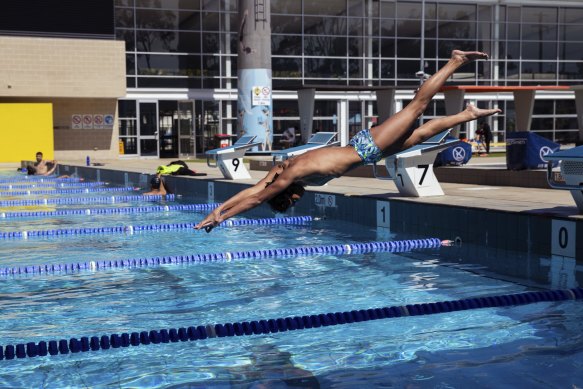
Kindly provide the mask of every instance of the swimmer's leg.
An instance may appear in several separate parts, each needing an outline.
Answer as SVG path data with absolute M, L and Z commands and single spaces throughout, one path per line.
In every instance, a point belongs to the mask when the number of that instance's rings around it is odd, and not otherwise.
M 420 88 L 411 102 L 402 110 L 389 118 L 379 125 L 371 129 L 371 134 L 377 146 L 387 154 L 392 154 L 403 149 L 403 143 L 410 135 L 409 131 L 417 118 L 424 112 L 432 98 L 441 88 L 450 76 L 461 66 L 477 59 L 488 59 L 487 54 L 480 52 L 466 52 L 454 50 L 450 59 L 445 66 L 427 80 Z
M 427 122 L 413 131 L 411 135 L 403 142 L 402 149 L 406 149 L 420 143 L 445 130 L 456 126 L 460 124 L 502 112 L 500 109 L 477 109 L 473 104 L 468 104 L 465 110 L 457 114 L 441 118 L 434 119 Z

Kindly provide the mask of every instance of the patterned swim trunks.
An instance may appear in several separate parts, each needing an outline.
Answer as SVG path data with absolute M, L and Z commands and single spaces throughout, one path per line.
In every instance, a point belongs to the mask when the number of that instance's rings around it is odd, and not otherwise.
M 374 142 L 370 133 L 370 129 L 364 129 L 357 133 L 354 137 L 349 140 L 349 145 L 353 146 L 363 162 L 363 164 L 367 164 L 377 162 L 382 159 L 382 151 Z

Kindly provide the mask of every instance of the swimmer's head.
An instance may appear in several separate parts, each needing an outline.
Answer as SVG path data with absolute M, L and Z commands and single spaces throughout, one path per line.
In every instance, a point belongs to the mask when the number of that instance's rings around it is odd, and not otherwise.
M 161 181 L 160 177 L 159 176 L 155 176 L 150 180 L 151 188 L 154 189 L 160 189 Z
M 43 158 L 43 153 L 39 151 L 39 152 L 36 153 L 36 158 L 37 162 L 41 162 Z
M 30 166 L 30 165 L 26 167 L 27 174 L 30 175 L 35 175 L 36 173 L 36 168 L 32 166 Z
M 305 191 L 304 187 L 297 183 L 292 183 L 284 190 L 268 201 L 268 203 L 275 212 L 286 212 L 288 208 L 294 205 L 297 201 L 301 199 Z

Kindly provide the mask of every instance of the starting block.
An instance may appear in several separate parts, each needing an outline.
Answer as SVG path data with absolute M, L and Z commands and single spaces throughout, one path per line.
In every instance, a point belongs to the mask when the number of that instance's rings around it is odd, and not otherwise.
M 547 162 L 547 181 L 552 188 L 557 189 L 570 190 L 572 196 L 577 206 L 579 213 L 583 213 L 583 146 L 579 146 L 571 149 L 559 151 L 549 154 L 544 157 Z M 565 183 L 559 183 L 555 181 L 552 170 L 554 162 L 560 162 L 560 171 L 561 175 L 564 179 Z
M 387 176 L 382 176 L 377 174 L 376 164 L 372 165 L 375 178 L 394 181 L 401 195 L 413 197 L 439 196 L 445 195 L 433 171 L 433 165 L 437 155 L 442 150 L 459 143 L 457 139 L 445 140 L 451 130 L 448 130 L 436 135 L 422 143 L 385 158 L 385 165 L 387 172 Z
M 273 163 L 275 164 L 278 160 L 282 161 L 287 159 L 291 157 L 299 155 L 311 150 L 314 150 L 319 148 L 335 146 L 341 143 L 338 141 L 333 141 L 337 134 L 336 132 L 320 132 L 313 134 L 306 144 L 299 146 L 277 151 L 272 152 L 271 154 L 273 157 Z
M 236 180 L 239 179 L 247 179 L 251 178 L 249 172 L 243 162 L 243 158 L 247 150 L 258 145 L 262 144 L 262 142 L 254 142 L 256 135 L 245 135 L 238 139 L 232 146 L 214 149 L 206 151 L 205 155 L 207 156 L 207 165 L 210 167 L 218 167 L 226 179 Z

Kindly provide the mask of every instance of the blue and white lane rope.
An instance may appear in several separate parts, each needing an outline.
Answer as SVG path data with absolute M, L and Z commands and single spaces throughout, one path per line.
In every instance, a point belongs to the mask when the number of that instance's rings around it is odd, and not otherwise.
M 164 197 L 161 195 L 129 195 L 125 196 L 106 196 L 92 197 L 70 198 L 49 198 L 30 200 L 12 200 L 0 201 L 0 207 L 28 206 L 35 205 L 46 205 L 50 204 L 52 205 L 73 204 L 116 203 L 132 201 L 160 201 Z M 171 201 L 175 200 L 175 194 L 168 194 L 164 196 L 167 201 Z
M 106 186 L 110 184 L 100 181 L 93 181 L 89 182 L 60 182 L 38 183 L 14 184 L 0 185 L 0 190 L 28 189 L 39 188 L 68 188 L 85 187 L 89 187 Z
M 90 215 L 121 214 L 150 213 L 158 212 L 181 211 L 206 211 L 213 210 L 222 203 L 210 203 L 208 204 L 183 204 L 175 205 L 153 206 L 126 207 L 106 208 L 69 209 L 50 211 L 27 211 L 5 212 L 0 212 L 0 218 L 10 219 L 32 217 L 51 217 L 60 216 L 83 215 L 83 216 Z
M 281 248 L 259 250 L 239 251 L 219 253 L 197 254 L 130 259 L 90 261 L 64 264 L 49 264 L 29 266 L 20 266 L 0 268 L 0 276 L 14 276 L 23 275 L 30 276 L 60 273 L 76 273 L 84 271 L 108 270 L 115 269 L 150 267 L 156 267 L 164 265 L 174 265 L 197 264 L 215 262 L 229 262 L 250 259 L 269 259 L 293 256 L 297 257 L 321 254 L 332 254 L 336 255 L 349 254 L 363 254 L 373 252 L 403 252 L 417 249 L 438 248 L 442 246 L 450 246 L 454 242 L 435 238 L 427 238 L 427 239 L 375 242 L 304 247 Z
M 91 193 L 104 192 L 133 192 L 141 189 L 140 188 L 132 187 L 92 187 L 90 188 L 67 188 L 63 189 L 43 190 L 12 191 L 4 192 L 0 192 L 0 196 L 29 196 L 48 195 L 71 194 Z
M 551 302 L 583 299 L 583 288 L 528 292 L 425 303 L 411 304 L 399 306 L 384 307 L 298 316 L 292 316 L 268 319 L 261 319 L 239 322 L 159 329 L 137 332 L 104 335 L 98 336 L 39 341 L 0 346 L 0 360 L 7 360 L 37 357 L 63 355 L 73 353 L 113 349 L 124 347 L 203 340 L 209 338 L 218 338 L 238 336 L 248 336 L 301 330 L 393 318 L 428 315 L 476 309 L 518 306 L 542 302 Z
M 26 231 L 20 231 L 0 232 L 0 239 L 27 239 L 35 237 L 49 237 L 64 236 L 87 235 L 110 233 L 126 233 L 131 234 L 146 231 L 151 232 L 170 231 L 188 229 L 193 229 L 197 223 L 167 223 L 169 224 L 141 225 L 134 226 L 130 225 L 102 227 L 85 227 L 65 229 L 36 230 Z M 227 227 L 233 227 L 247 225 L 264 225 L 305 224 L 318 219 L 314 219 L 310 216 L 304 216 L 300 217 L 288 217 L 276 218 L 228 220 L 220 224 L 218 228 Z
M 56 176 L 40 176 L 28 175 L 24 175 L 10 178 L 0 179 L 0 183 L 4 183 L 27 182 L 54 182 L 52 181 L 61 182 L 79 182 L 83 179 L 74 177 L 64 178 L 60 178 Z

